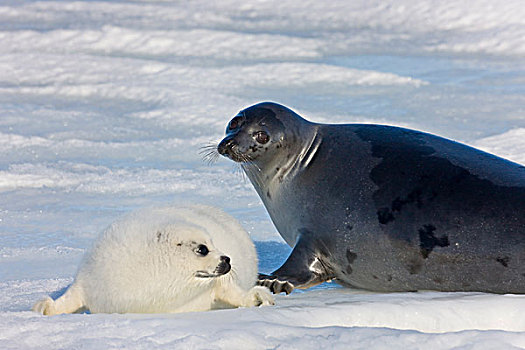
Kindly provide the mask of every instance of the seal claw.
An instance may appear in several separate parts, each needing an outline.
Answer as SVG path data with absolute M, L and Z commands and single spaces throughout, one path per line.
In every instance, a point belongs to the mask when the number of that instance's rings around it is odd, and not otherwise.
M 282 281 L 273 276 L 268 275 L 260 274 L 258 280 L 256 284 L 260 286 L 263 286 L 267 288 L 274 294 L 279 294 L 283 292 L 287 295 L 291 293 L 295 288 L 293 284 L 287 281 Z

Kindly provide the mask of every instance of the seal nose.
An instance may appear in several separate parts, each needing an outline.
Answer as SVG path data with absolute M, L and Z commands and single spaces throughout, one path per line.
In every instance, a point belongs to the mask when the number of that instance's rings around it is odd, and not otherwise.
M 217 147 L 217 151 L 222 155 L 228 155 L 232 148 L 236 143 L 235 142 L 231 136 L 227 136 L 221 141 Z
M 222 275 L 226 274 L 231 270 L 230 259 L 228 256 L 220 256 L 220 262 L 217 267 L 215 271 L 218 275 Z

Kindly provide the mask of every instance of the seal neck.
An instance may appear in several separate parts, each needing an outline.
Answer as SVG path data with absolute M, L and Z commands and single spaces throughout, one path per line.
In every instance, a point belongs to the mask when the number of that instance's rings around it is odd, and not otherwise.
M 257 164 L 257 162 L 250 166 L 256 168 L 249 171 L 244 170 L 257 190 L 266 191 L 284 183 L 289 176 L 293 177 L 308 167 L 311 162 L 314 158 L 322 142 L 322 139 L 318 132 L 319 125 L 308 122 L 308 125 L 294 131 L 294 139 L 287 145 L 283 148 L 282 156 L 274 157 L 269 163 L 267 159 L 263 164 Z M 298 141 L 305 140 L 302 142 Z
M 321 137 L 318 132 L 318 125 L 311 126 L 311 132 L 303 136 L 307 141 L 303 143 L 301 148 L 297 150 L 296 155 L 290 158 L 281 169 L 277 172 L 275 177 L 279 179 L 282 183 L 282 179 L 290 176 L 294 176 L 308 167 L 311 162 L 314 158 L 322 142 Z

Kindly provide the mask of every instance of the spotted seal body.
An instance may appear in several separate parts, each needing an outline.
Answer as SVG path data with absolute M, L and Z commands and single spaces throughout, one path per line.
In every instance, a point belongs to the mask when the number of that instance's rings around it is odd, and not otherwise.
M 480 291 L 498 293 L 525 293 L 525 167 L 462 144 L 426 133 L 397 127 L 359 124 L 333 125 L 311 123 L 285 107 L 274 103 L 261 103 L 241 111 L 228 125 L 227 134 L 218 147 L 219 153 L 240 163 L 262 200 L 280 234 L 293 250 L 285 264 L 264 279 L 287 281 L 299 288 L 306 288 L 333 279 L 344 285 L 376 291 L 405 291 L 428 290 L 451 291 Z

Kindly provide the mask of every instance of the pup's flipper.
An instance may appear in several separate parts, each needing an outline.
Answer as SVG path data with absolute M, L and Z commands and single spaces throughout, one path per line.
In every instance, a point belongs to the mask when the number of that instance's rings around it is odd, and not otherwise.
M 214 297 L 219 300 L 235 307 L 246 307 L 263 306 L 274 305 L 275 303 L 273 296 L 266 287 L 258 286 L 253 286 L 250 290 L 246 291 L 242 289 L 238 286 L 232 283 L 227 283 L 217 286 Z
M 49 297 L 47 297 L 39 301 L 33 306 L 32 310 L 41 314 L 50 316 L 60 314 L 73 313 L 85 307 L 83 290 L 77 283 L 73 283 L 62 296 L 55 300 Z

